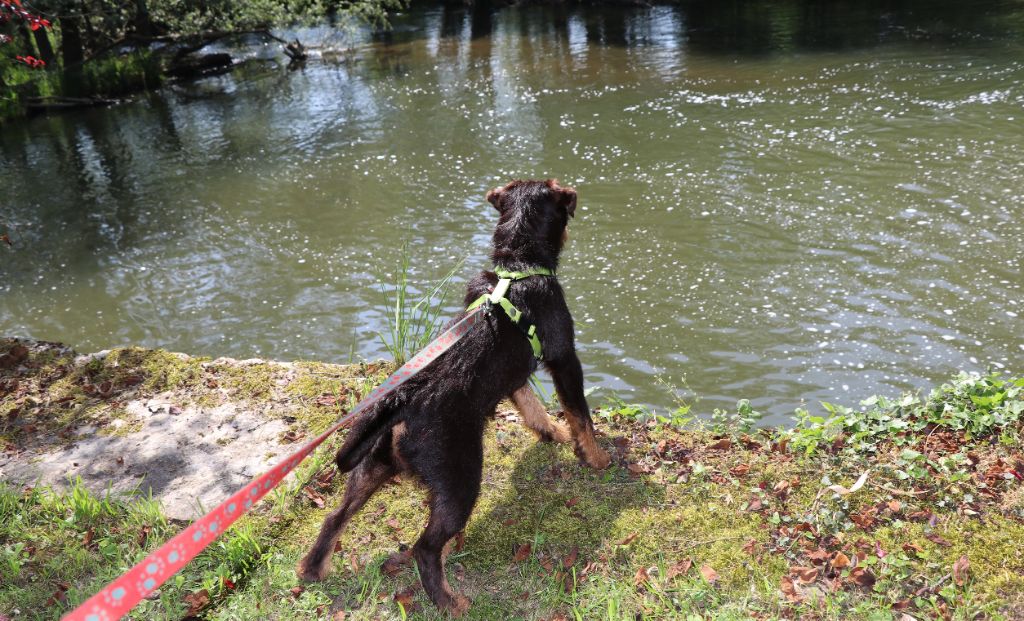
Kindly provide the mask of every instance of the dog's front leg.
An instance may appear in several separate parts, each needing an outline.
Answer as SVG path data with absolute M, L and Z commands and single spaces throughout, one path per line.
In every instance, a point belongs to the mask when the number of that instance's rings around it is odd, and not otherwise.
M 611 456 L 597 444 L 593 423 L 583 389 L 583 377 L 581 364 L 573 349 L 560 357 L 546 362 L 547 367 L 553 378 L 557 394 L 566 416 L 574 442 L 576 455 L 589 466 L 596 469 L 603 469 L 609 465 Z

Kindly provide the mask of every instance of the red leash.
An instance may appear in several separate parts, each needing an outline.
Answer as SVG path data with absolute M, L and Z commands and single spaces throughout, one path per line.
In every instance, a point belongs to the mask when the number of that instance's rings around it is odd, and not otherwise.
M 473 310 L 407 362 L 329 429 L 241 489 L 98 592 L 64 617 L 62 621 L 111 621 L 119 619 L 168 580 L 212 542 L 272 489 L 307 456 L 332 434 L 349 423 L 356 416 L 373 405 L 436 359 L 467 333 L 480 320 L 482 307 Z

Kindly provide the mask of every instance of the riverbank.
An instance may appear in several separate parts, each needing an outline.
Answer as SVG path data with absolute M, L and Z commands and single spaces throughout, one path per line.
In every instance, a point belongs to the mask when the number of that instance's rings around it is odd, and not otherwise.
M 98 59 L 84 65 L 76 71 L 38 70 L 11 63 L 5 64 L 0 71 L 0 122 L 11 121 L 32 113 L 110 104 L 145 91 L 158 88 L 165 81 L 165 71 L 157 54 L 144 50 L 113 57 Z
M 1024 563 L 1017 548 L 1024 535 L 1024 456 L 1021 449 L 1024 381 L 961 375 L 924 396 L 872 399 L 856 410 L 835 406 L 801 416 L 792 430 L 746 430 L 749 411 L 718 415 L 713 423 L 684 422 L 686 411 L 657 414 L 618 401 L 595 411 L 602 442 L 615 456 L 612 467 L 600 473 L 580 467 L 568 447 L 538 444 L 503 407 L 487 432 L 484 490 L 461 547 L 449 556 L 449 578 L 474 601 L 467 619 L 717 618 L 894 618 L 1019 618 L 1024 612 Z M 252 473 L 232 466 L 244 458 L 257 470 L 327 425 L 386 375 L 387 366 L 211 360 L 134 347 L 83 357 L 59 345 L 0 340 L 0 442 L 3 452 L 0 488 L 0 614 L 13 619 L 56 618 L 183 527 L 167 515 L 173 490 L 196 485 L 169 477 L 148 496 L 104 492 L 107 477 L 115 490 L 143 485 L 172 464 L 218 463 L 217 472 L 244 479 Z M 298 473 L 135 612 L 135 618 L 234 618 L 441 619 L 417 587 L 413 571 L 380 567 L 387 555 L 415 540 L 423 522 L 423 493 L 406 480 L 388 486 L 366 506 L 342 537 L 331 577 L 321 584 L 300 585 L 292 570 L 344 488 L 330 463 L 334 443 L 318 452 Z M 164 460 L 149 471 L 130 449 L 147 438 L 160 440 Z M 67 485 L 52 466 L 39 485 L 9 474 L 58 463 L 82 481 Z M 85 446 L 94 446 L 91 463 L 83 460 Z

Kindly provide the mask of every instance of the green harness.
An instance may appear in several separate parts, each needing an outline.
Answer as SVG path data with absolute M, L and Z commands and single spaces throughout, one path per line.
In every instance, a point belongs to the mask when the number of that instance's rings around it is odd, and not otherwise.
M 542 276 L 555 277 L 555 271 L 541 267 L 535 267 L 525 271 L 508 271 L 495 266 L 494 272 L 498 275 L 499 280 L 492 293 L 483 295 L 468 306 L 466 310 L 470 311 L 482 305 L 499 305 L 510 319 L 527 337 L 534 355 L 538 360 L 542 360 L 542 350 L 540 341 L 536 331 L 536 326 L 522 318 L 522 312 L 513 305 L 505 296 L 512 281 L 524 279 L 533 276 Z

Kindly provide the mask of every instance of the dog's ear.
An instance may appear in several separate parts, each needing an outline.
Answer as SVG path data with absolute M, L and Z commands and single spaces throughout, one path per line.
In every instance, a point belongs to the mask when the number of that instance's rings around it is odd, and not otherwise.
M 559 206 L 564 208 L 570 217 L 574 217 L 574 215 L 577 203 L 577 193 L 572 187 L 558 187 L 557 201 Z
M 502 188 L 496 188 L 487 192 L 486 199 L 500 214 L 502 210 L 499 205 L 500 200 L 502 193 Z

